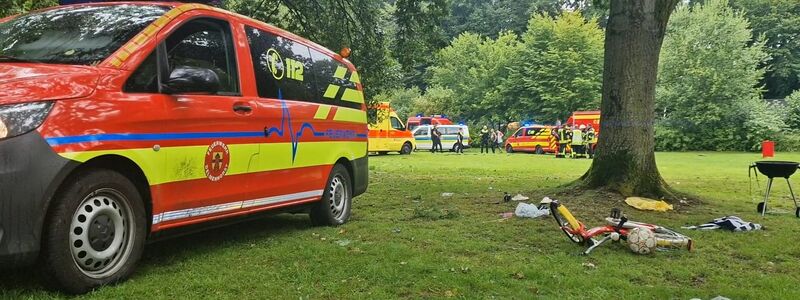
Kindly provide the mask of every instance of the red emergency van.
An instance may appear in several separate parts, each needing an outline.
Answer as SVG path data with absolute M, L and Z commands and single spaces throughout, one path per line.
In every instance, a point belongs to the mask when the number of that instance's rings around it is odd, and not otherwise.
M 417 127 L 424 125 L 453 125 L 452 121 L 446 117 L 442 115 L 435 115 L 427 117 L 423 116 L 409 117 L 406 123 L 408 125 L 408 129 L 413 130 Z
M 349 220 L 352 198 L 367 190 L 367 116 L 359 73 L 348 60 L 322 46 L 278 28 L 216 8 L 197 4 L 150 2 L 122 2 L 62 6 L 4 19 L 0 24 L 0 230 L 0 267 L 28 265 L 39 259 L 45 275 L 66 292 L 81 293 L 98 286 L 124 280 L 132 273 L 148 239 L 218 220 L 285 208 L 309 213 L 314 224 L 337 225 Z

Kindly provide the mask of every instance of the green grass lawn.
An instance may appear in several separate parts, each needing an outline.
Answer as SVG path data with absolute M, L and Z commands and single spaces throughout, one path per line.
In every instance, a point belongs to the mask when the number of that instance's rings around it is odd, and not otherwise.
M 281 215 L 148 245 L 138 272 L 127 282 L 90 293 L 83 298 L 261 298 L 284 299 L 499 298 L 612 299 L 712 298 L 719 295 L 734 299 L 798 299 L 800 278 L 800 219 L 795 217 L 785 182 L 776 182 L 772 200 L 773 213 L 762 219 L 755 211 L 756 202 L 749 195 L 747 166 L 760 155 L 737 153 L 658 153 L 657 158 L 662 175 L 672 187 L 700 198 L 676 205 L 676 211 L 665 213 L 635 211 L 618 199 L 599 194 L 554 193 L 558 187 L 581 176 L 590 164 L 589 160 L 556 160 L 551 156 L 524 154 L 479 155 L 473 148 L 466 155 L 418 153 L 407 156 L 394 155 L 370 157 L 370 191 L 355 200 L 351 222 L 338 228 L 311 227 L 305 215 Z M 660 252 L 650 256 L 636 256 L 620 244 L 607 244 L 588 256 L 579 255 L 584 248 L 570 242 L 556 227 L 552 218 L 501 220 L 500 213 L 513 211 L 516 203 L 501 203 L 503 191 L 528 195 L 535 204 L 545 195 L 561 200 L 588 226 L 599 225 L 612 207 L 621 207 L 631 219 L 668 226 L 696 239 L 696 252 Z M 0 298 L 41 298 L 61 296 L 41 288 L 33 271 L 17 271 L 0 274 Z M 683 225 L 700 224 L 720 216 L 735 215 L 765 225 L 765 230 L 751 233 L 699 232 L 680 229 Z M 765 177 L 759 177 L 761 187 L 753 187 L 756 200 L 763 196 Z M 777 159 L 800 160 L 800 154 L 779 153 Z M 441 197 L 443 192 L 455 193 L 452 197 Z

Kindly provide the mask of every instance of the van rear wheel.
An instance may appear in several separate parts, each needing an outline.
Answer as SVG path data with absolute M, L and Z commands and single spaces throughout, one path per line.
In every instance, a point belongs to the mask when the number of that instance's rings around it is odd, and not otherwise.
M 507 153 L 514 153 L 514 151 L 511 145 L 507 145 L 505 150 L 506 150 Z
M 312 224 L 319 226 L 337 226 L 346 223 L 350 216 L 351 212 L 352 197 L 351 182 L 350 175 L 346 168 L 340 164 L 336 164 L 333 168 L 330 174 L 321 200 L 315 206 L 311 208 L 310 217 Z
M 537 145 L 535 149 L 535 153 L 540 155 L 544 153 L 544 152 L 541 146 Z
M 108 170 L 98 169 L 79 173 L 68 182 L 66 188 L 55 198 L 46 223 L 42 245 L 42 256 L 40 262 L 43 274 L 51 285 L 60 290 L 75 294 L 86 293 L 97 287 L 111 284 L 127 279 L 134 271 L 143 251 L 147 225 L 142 199 L 134 184 L 122 174 Z

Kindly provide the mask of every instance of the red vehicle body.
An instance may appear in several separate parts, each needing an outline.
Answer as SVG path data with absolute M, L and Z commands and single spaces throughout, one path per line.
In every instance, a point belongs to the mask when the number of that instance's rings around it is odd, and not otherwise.
M 582 125 L 590 126 L 594 128 L 595 132 L 599 134 L 600 130 L 600 121 L 601 111 L 576 111 L 568 118 L 565 124 L 569 126 L 573 126 L 578 127 Z
M 110 47 L 109 55 L 84 63 L 50 63 L 11 57 L 0 58 L 0 189 L 0 266 L 29 265 L 38 257 L 51 265 L 58 284 L 67 291 L 79 293 L 127 277 L 141 254 L 145 237 L 155 237 L 170 229 L 285 207 L 295 211 L 310 211 L 314 223 L 336 225 L 348 220 L 351 199 L 367 190 L 367 121 L 361 82 L 355 67 L 339 55 L 297 35 L 245 17 L 205 5 L 157 2 L 124 2 L 64 6 L 32 13 L 55 19 L 62 14 L 81 18 L 86 11 L 97 11 L 105 18 L 125 12 L 147 20 L 116 47 Z M 0 33 L 27 30 L 9 26 L 23 14 L 0 22 Z M 77 48 L 47 59 L 79 59 L 81 48 Z M 127 26 L 131 19 L 119 18 L 119 23 Z M 34 120 L 34 125 L 27 124 L 16 119 Z
M 445 117 L 440 115 L 435 115 L 428 117 L 412 117 L 408 118 L 406 124 L 409 130 L 413 130 L 417 127 L 424 125 L 453 125 L 452 121 Z
M 524 126 L 520 128 L 506 140 L 505 147 L 506 152 L 510 153 L 517 152 L 527 152 L 539 154 L 548 153 L 552 153 L 557 151 L 557 143 L 556 138 L 551 134 L 554 127 L 542 125 L 534 125 L 532 126 Z

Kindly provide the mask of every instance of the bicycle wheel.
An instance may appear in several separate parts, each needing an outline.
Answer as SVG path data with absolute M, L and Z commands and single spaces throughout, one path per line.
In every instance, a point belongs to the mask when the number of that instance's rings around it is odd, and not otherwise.
M 569 228 L 570 225 L 557 209 L 551 209 L 552 214 L 559 227 L 572 242 L 580 244 L 585 242 L 583 237 L 580 235 L 571 233 L 565 228 Z
M 656 239 L 657 245 L 657 249 L 660 250 L 686 249 L 690 251 L 693 249 L 693 243 L 692 239 L 686 236 L 667 228 L 657 226 L 654 231 Z

